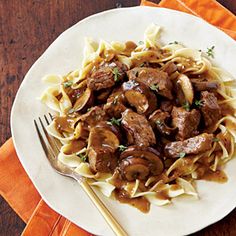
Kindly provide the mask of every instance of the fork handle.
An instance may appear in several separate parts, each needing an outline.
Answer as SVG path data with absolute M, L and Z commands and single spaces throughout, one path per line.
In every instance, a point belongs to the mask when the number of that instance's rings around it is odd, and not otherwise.
M 97 208 L 102 215 L 113 231 L 117 236 L 128 236 L 128 235 L 121 226 L 112 215 L 110 212 L 96 194 L 87 182 L 86 180 L 81 181 L 77 180 L 79 181 L 83 189 L 87 194 L 91 200 Z

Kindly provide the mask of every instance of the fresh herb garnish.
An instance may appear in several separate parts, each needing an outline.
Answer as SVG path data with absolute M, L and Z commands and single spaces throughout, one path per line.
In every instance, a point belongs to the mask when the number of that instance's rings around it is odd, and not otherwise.
M 220 139 L 215 137 L 211 140 L 214 142 L 219 142 L 220 140 Z
M 71 114 L 76 111 L 72 108 L 67 112 L 70 114 Z
M 186 153 L 184 152 L 180 152 L 179 155 L 180 158 L 182 158 L 186 156 Z
M 172 41 L 174 42 L 170 42 L 169 45 L 176 44 L 180 44 L 176 41 Z
M 119 95 L 115 96 L 113 101 L 112 102 L 113 105 L 116 105 L 118 101 L 119 96 L 117 96 Z
M 79 98 L 81 95 L 82 94 L 78 92 L 76 95 L 76 98 Z
M 68 82 L 64 82 L 63 84 L 65 88 L 69 87 L 74 83 L 71 81 L 66 81 Z
M 78 155 L 83 162 L 85 162 L 87 159 L 87 155 L 88 154 L 84 153 L 85 154 L 82 153 L 78 154 Z
M 152 84 L 150 87 L 151 90 L 158 92 L 159 86 L 158 84 Z
M 139 65 L 140 67 L 144 67 L 145 63 L 144 62 Z
M 113 117 L 110 119 L 111 120 L 106 123 L 110 125 L 115 125 L 120 126 L 121 122 L 122 119 L 120 118 L 121 119 L 117 119 Z
M 198 107 L 202 106 L 203 105 L 203 101 L 201 100 L 195 100 L 194 104 Z
M 138 43 L 139 45 L 143 45 L 145 43 L 143 41 L 139 41 Z
M 158 125 L 162 125 L 164 123 L 160 120 L 157 120 L 154 122 Z
M 123 145 L 119 145 L 118 147 L 120 152 L 122 152 L 126 150 L 127 148 L 127 147 Z
M 208 56 L 209 57 L 215 58 L 214 57 L 214 52 L 215 46 L 213 46 L 209 48 L 208 47 L 206 53 Z
M 187 111 L 190 111 L 190 104 L 187 102 L 185 102 L 182 107 Z
M 114 81 L 117 82 L 118 81 L 120 76 L 121 76 L 121 74 L 118 69 L 119 68 L 115 67 L 112 72 L 114 75 Z
M 91 109 L 91 107 L 87 109 L 87 111 L 88 113 Z

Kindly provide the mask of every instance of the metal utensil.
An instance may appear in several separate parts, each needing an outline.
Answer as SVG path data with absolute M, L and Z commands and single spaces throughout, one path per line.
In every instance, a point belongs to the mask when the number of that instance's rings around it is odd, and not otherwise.
M 70 177 L 74 179 L 80 183 L 80 185 L 84 191 L 86 193 L 102 215 L 113 231 L 117 236 L 127 236 L 127 234 L 124 230 L 112 215 L 87 182 L 85 177 L 78 174 L 71 168 L 67 166 L 62 163 L 57 159 L 61 146 L 62 146 L 60 142 L 50 135 L 48 133 L 45 126 L 49 125 L 53 115 L 49 114 L 50 116 L 50 120 L 45 114 L 43 119 L 39 118 L 40 127 L 35 119 L 34 124 L 41 144 L 48 160 L 55 171 L 60 174 L 64 176 Z

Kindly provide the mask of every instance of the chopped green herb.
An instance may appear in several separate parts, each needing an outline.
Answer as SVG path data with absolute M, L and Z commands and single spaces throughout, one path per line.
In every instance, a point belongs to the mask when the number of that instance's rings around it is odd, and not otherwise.
M 156 123 L 158 125 L 162 125 L 164 123 L 160 120 L 156 120 L 155 124 Z
M 69 110 L 68 113 L 71 114 L 75 111 L 73 108 Z
M 194 104 L 198 107 L 202 106 L 203 105 L 203 101 L 201 100 L 195 100 Z
M 208 47 L 206 53 L 208 56 L 209 57 L 215 58 L 214 57 L 214 52 L 215 46 L 213 46 L 209 48 Z
M 220 139 L 215 137 L 211 140 L 214 142 L 219 142 L 220 140 Z
M 119 95 L 115 96 L 114 100 L 112 102 L 113 105 L 116 105 L 118 101 L 119 96 L 117 96 Z
M 76 96 L 76 98 L 79 98 L 81 95 L 81 93 L 77 93 Z
M 190 111 L 190 104 L 187 102 L 185 102 L 182 107 L 187 111 Z
M 182 158 L 186 156 L 186 153 L 182 152 L 180 152 L 179 157 Z
M 172 41 L 174 42 L 170 42 L 169 45 L 176 44 L 180 44 L 176 41 Z
M 114 80 L 115 82 L 119 80 L 119 78 L 121 75 L 121 74 L 118 69 L 119 68 L 115 67 L 112 72 L 114 75 Z
M 78 155 L 83 162 L 85 162 L 87 159 L 87 155 L 88 154 L 84 153 L 85 154 L 81 153 Z
M 145 63 L 144 62 L 139 65 L 140 67 L 144 67 Z
M 92 109 L 90 108 L 88 108 L 87 111 L 88 112 Z
M 74 83 L 71 81 L 66 81 L 68 82 L 64 82 L 63 84 L 65 88 L 69 87 Z
M 122 152 L 126 150 L 127 148 L 127 147 L 123 145 L 119 145 L 118 147 L 120 152 Z
M 145 43 L 143 41 L 139 41 L 138 43 L 139 45 L 143 45 Z
M 158 84 L 152 84 L 150 87 L 151 90 L 158 92 L 158 88 L 159 88 Z
M 106 123 L 110 125 L 115 125 L 120 126 L 121 122 L 122 119 L 120 118 L 121 119 L 117 119 L 113 117 L 110 119 L 111 120 Z

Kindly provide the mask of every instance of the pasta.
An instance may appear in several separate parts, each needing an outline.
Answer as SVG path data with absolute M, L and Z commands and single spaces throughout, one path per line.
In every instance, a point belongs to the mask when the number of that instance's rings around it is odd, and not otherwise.
M 137 44 L 130 41 L 125 43 L 119 42 L 107 42 L 102 40 L 98 43 L 89 38 L 86 39 L 82 67 L 65 75 L 47 75 L 42 80 L 49 85 L 39 99 L 55 113 L 53 122 L 47 127 L 48 132 L 62 143 L 62 147 L 58 159 L 64 164 L 72 168 L 79 174 L 85 177 L 91 185 L 99 188 L 106 197 L 116 197 L 119 201 L 132 204 L 144 212 L 148 212 L 151 203 L 160 206 L 171 203 L 171 199 L 185 194 L 197 198 L 198 194 L 195 185 L 195 180 L 202 179 L 224 182 L 228 179 L 222 170 L 226 162 L 233 158 L 235 152 L 236 134 L 236 96 L 235 80 L 229 73 L 213 65 L 209 58 L 213 54 L 213 46 L 207 54 L 200 50 L 188 48 L 177 42 L 161 45 L 159 38 L 161 34 L 161 27 L 151 24 L 144 33 L 144 40 Z M 157 73 L 161 82 L 147 86 L 148 81 Z M 139 125 L 128 127 L 130 119 L 138 119 Z M 112 105 L 121 104 L 116 110 L 111 110 Z M 182 117 L 185 113 L 188 118 L 187 122 Z M 146 78 L 146 81 L 139 82 L 141 78 Z M 110 161 L 111 153 L 115 162 Z M 122 136 L 125 129 L 127 137 Z M 104 149 L 97 149 L 98 144 Z M 122 91 L 114 87 L 122 87 Z M 101 138 L 94 139 L 96 135 Z M 140 169 L 134 169 L 132 165 Z M 155 135 L 151 137 L 153 131 Z

